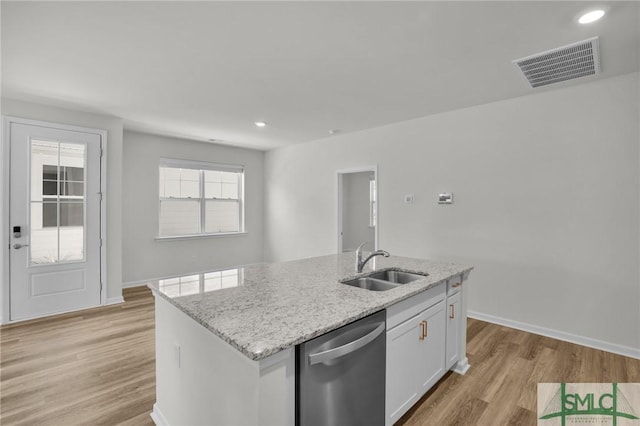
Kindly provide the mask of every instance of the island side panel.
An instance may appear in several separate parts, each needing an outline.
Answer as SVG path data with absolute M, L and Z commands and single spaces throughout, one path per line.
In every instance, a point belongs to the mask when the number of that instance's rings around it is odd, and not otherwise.
M 233 425 L 293 424 L 294 357 L 292 349 L 257 362 L 251 360 L 206 329 L 162 297 L 155 296 L 156 326 L 156 402 L 151 416 L 157 425 Z
M 464 375 L 469 370 L 470 366 L 468 359 L 466 350 L 467 338 L 467 322 L 468 318 L 467 316 L 468 282 L 469 272 L 463 274 L 462 278 L 461 295 L 461 312 L 462 316 L 459 341 L 460 347 L 460 359 L 456 364 L 453 370 L 457 373 Z
M 259 425 L 272 425 L 295 426 L 295 352 L 294 348 L 289 348 L 284 350 L 269 357 L 259 361 L 260 373 Z

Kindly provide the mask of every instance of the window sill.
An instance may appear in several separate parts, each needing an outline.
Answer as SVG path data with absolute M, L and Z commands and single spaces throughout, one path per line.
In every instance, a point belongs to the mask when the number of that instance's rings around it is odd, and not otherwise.
M 157 241 L 164 241 L 187 240 L 195 239 L 212 238 L 219 237 L 240 236 L 247 235 L 247 232 L 233 232 L 229 233 L 223 233 L 201 234 L 194 235 L 174 236 L 156 236 L 155 239 Z

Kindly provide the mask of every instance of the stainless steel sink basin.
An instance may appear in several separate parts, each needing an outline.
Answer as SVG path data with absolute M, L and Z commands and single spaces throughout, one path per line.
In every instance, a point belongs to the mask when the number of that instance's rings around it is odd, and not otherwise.
M 367 276 L 343 282 L 344 284 L 369 290 L 374 291 L 384 291 L 399 287 L 399 286 L 426 277 L 422 275 L 398 271 L 388 270 L 373 273 Z
M 387 271 L 380 271 L 372 274 L 367 277 L 381 280 L 397 284 L 405 284 L 425 277 L 424 275 L 420 275 L 416 274 L 398 271 L 389 270 Z
M 395 284 L 390 282 L 368 277 L 364 277 L 342 282 L 344 284 L 365 289 L 373 291 L 384 291 L 389 290 L 395 288 L 399 286 L 399 284 Z

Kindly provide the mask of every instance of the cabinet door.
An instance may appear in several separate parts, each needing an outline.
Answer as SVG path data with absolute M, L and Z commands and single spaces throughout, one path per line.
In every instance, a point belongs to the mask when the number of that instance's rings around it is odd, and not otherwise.
M 391 425 L 399 419 L 419 398 L 416 376 L 418 368 L 419 357 L 422 314 L 418 314 L 395 327 L 387 333 L 386 390 L 386 424 Z
M 447 299 L 447 325 L 446 329 L 447 333 L 446 340 L 446 369 L 448 370 L 455 365 L 460 358 L 461 318 L 461 297 L 459 292 Z
M 416 375 L 420 381 L 418 390 L 420 398 L 425 393 L 444 375 L 445 369 L 445 335 L 446 331 L 445 308 L 445 302 L 441 301 L 440 303 L 424 311 L 420 316 L 420 321 L 419 325 L 423 338 L 419 340 L 419 354 L 418 371 Z

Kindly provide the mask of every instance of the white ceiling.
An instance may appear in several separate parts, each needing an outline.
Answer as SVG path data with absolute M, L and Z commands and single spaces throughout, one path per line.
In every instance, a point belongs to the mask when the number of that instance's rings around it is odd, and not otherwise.
M 125 128 L 201 140 L 220 139 L 229 144 L 264 149 L 328 137 L 328 129 L 339 129 L 344 133 L 555 88 L 530 89 L 511 61 L 522 57 L 600 35 L 602 76 L 556 85 L 560 87 L 637 71 L 640 41 L 638 2 L 399 2 L 14 2 L 2 1 L 2 88 L 4 97 L 92 111 L 124 118 Z M 573 22 L 578 13 L 599 3 L 610 8 L 603 20 L 587 26 Z M 257 119 L 270 123 L 262 130 L 253 125 Z

